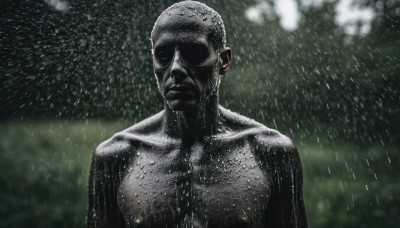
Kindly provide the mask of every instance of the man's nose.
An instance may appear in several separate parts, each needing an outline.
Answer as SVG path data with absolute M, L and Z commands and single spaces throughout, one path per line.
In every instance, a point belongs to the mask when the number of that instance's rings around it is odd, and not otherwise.
M 187 76 L 187 72 L 185 68 L 184 69 L 183 61 L 181 57 L 179 52 L 175 52 L 173 62 L 171 68 L 171 77 L 174 77 L 176 81 L 177 80 L 181 81 L 182 80 Z

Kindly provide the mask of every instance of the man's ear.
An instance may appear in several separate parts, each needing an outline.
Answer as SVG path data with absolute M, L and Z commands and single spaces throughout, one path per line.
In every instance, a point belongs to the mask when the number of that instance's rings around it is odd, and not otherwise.
M 220 70 L 219 74 L 221 75 L 225 74 L 228 69 L 229 65 L 230 65 L 232 56 L 232 52 L 230 48 L 228 47 L 227 47 L 221 51 L 220 52 Z

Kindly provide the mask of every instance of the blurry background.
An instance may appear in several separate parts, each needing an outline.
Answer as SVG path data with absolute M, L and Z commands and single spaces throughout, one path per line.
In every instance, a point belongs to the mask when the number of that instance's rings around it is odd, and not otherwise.
M 304 172 L 304 194 L 310 227 L 397 227 L 400 222 L 400 72 L 400 0 L 255 0 L 225 1 L 209 0 L 205 2 L 221 14 L 225 22 L 229 46 L 233 49 L 234 58 L 231 69 L 223 78 L 221 86 L 221 105 L 252 118 L 293 138 L 300 151 Z M 149 36 L 154 22 L 160 12 L 175 1 L 137 0 L 2 0 L 0 4 L 0 221 L 0 227 L 84 227 L 87 201 L 87 182 L 91 154 L 96 145 L 113 134 L 162 109 L 162 100 L 158 94 L 152 68 Z

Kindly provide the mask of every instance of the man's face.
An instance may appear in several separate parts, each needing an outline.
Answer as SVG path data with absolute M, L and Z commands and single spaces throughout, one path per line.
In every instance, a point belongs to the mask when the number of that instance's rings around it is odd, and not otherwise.
M 154 30 L 152 39 L 153 45 L 153 65 L 158 84 L 159 90 L 161 94 L 171 109 L 181 111 L 190 110 L 198 107 L 210 94 L 214 94 L 218 92 L 219 80 L 219 59 L 218 54 L 214 49 L 213 45 L 209 37 L 209 22 L 204 22 L 195 17 L 191 18 L 185 16 L 181 16 L 178 12 L 171 15 L 163 15 L 160 19 Z

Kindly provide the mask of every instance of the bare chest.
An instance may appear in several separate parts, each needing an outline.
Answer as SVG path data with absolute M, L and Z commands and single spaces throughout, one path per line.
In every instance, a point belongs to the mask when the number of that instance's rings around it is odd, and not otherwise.
M 271 189 L 269 176 L 265 166 L 253 155 L 251 146 L 246 143 L 240 146 L 230 147 L 206 147 L 199 145 L 195 145 L 189 148 L 176 148 L 162 149 L 140 148 L 137 156 L 127 169 L 118 190 L 118 204 L 128 227 L 190 227 L 257 227 L 257 224 L 261 226 L 263 222 L 263 216 L 268 205 Z

